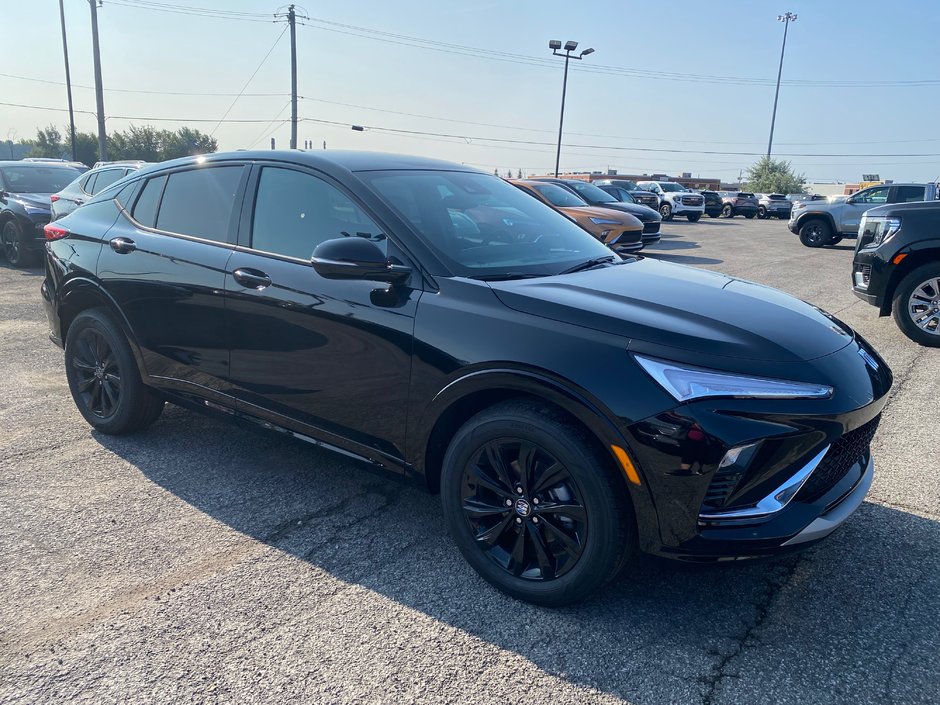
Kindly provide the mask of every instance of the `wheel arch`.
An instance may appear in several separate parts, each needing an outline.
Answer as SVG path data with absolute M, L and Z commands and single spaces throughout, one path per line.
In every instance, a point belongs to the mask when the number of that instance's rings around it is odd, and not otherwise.
M 829 226 L 834 236 L 840 232 L 836 226 L 834 218 L 830 213 L 823 211 L 811 211 L 800 215 L 797 220 L 796 226 L 799 231 L 808 221 L 815 219 L 824 220 Z
M 909 273 L 926 264 L 935 263 L 940 264 L 940 239 L 931 239 L 912 244 L 907 255 L 899 264 L 895 265 L 890 277 L 883 297 L 880 311 L 881 315 L 889 315 L 892 311 L 895 292 L 900 283 Z
M 434 493 L 439 491 L 443 459 L 450 440 L 456 431 L 473 416 L 491 406 L 510 399 L 530 399 L 558 410 L 585 432 L 622 479 L 636 516 L 638 536 L 642 546 L 646 540 L 658 541 L 658 522 L 647 480 L 635 455 L 613 421 L 613 415 L 592 401 L 584 394 L 547 374 L 535 371 L 514 369 L 491 369 L 471 372 L 450 383 L 434 397 L 422 417 L 416 445 L 415 465 L 423 474 L 428 490 Z M 611 445 L 616 445 L 626 450 L 641 480 L 640 486 L 628 481 Z

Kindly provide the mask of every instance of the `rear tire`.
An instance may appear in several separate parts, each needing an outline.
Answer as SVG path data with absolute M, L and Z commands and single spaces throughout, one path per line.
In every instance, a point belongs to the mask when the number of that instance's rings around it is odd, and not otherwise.
M 800 228 L 799 235 L 802 244 L 811 248 L 819 248 L 828 243 L 832 235 L 831 229 L 825 221 L 818 219 L 812 219 L 803 224 Z
M 745 214 L 744 214 L 746 219 L 752 219 L 756 216 L 755 215 L 754 213 L 747 213 Z
M 672 206 L 668 203 L 664 203 L 660 205 L 659 211 L 663 221 L 670 221 L 673 219 Z
M 940 347 L 940 263 L 931 263 L 917 268 L 904 277 L 896 289 L 892 305 L 892 313 L 898 327 L 907 337 L 923 346 Z
M 16 268 L 26 268 L 34 265 L 36 260 L 36 254 L 27 249 L 28 245 L 21 228 L 16 221 L 11 220 L 4 224 L 0 237 L 3 253 L 9 264 Z
M 759 206 L 757 213 L 757 217 L 762 220 L 768 218 L 768 214 L 765 206 Z
M 126 338 L 121 330 L 105 312 L 99 309 L 92 309 L 79 314 L 70 325 L 66 336 L 65 355 L 66 375 L 73 400 L 86 421 L 97 430 L 110 435 L 120 435 L 140 431 L 155 421 L 163 411 L 164 401 L 156 392 L 142 383 L 137 364 Z
M 734 216 L 733 209 L 731 205 L 725 204 L 722 209 L 722 217 L 729 218 L 733 218 Z
M 614 577 L 635 545 L 635 519 L 624 482 L 615 471 L 612 462 L 597 449 L 586 432 L 570 423 L 560 411 L 533 401 L 517 400 L 501 403 L 474 416 L 457 431 L 445 455 L 441 481 L 441 497 L 447 528 L 466 560 L 488 583 L 517 599 L 545 606 L 560 606 L 580 601 Z

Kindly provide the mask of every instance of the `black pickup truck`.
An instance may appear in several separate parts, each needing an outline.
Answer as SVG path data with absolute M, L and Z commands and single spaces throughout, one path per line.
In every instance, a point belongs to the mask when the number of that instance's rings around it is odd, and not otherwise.
M 940 201 L 886 205 L 868 210 L 861 219 L 853 264 L 853 288 L 856 296 L 879 308 L 881 316 L 892 314 L 898 326 L 909 338 L 925 346 L 940 347 Z

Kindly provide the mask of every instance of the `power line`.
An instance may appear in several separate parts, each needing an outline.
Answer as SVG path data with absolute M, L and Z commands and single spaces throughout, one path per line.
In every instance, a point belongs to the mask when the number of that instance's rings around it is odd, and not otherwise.
M 154 122 L 180 122 L 203 123 L 215 123 L 219 122 L 218 118 L 201 118 L 167 117 L 133 116 L 113 115 L 109 115 L 108 119 L 149 121 Z M 2 106 L 59 112 L 68 112 L 67 108 L 63 108 L 22 104 L 5 102 L 0 102 Z M 269 118 L 259 119 L 238 119 L 228 118 L 221 121 L 227 123 L 265 123 L 269 122 Z M 96 115 L 95 111 L 80 110 L 76 109 L 74 112 L 91 115 Z
M 285 93 L 216 93 L 198 92 L 164 91 L 118 88 L 104 88 L 105 92 L 114 92 L 140 94 L 203 97 L 230 97 L 240 95 L 244 97 L 277 97 L 289 95 Z M 1 73 L 0 77 L 59 86 L 65 86 L 65 82 Z M 77 84 L 73 83 L 71 87 L 94 90 L 93 86 Z
M 108 0 L 108 5 L 115 5 L 129 8 L 149 10 L 168 13 L 217 19 L 225 19 L 241 21 L 270 23 L 275 21 L 272 15 L 257 13 L 234 13 L 227 11 L 197 7 L 172 5 L 159 3 L 146 3 L 141 0 Z M 271 19 L 260 19 L 263 17 L 271 17 Z
M 255 77 L 276 47 L 286 32 L 288 28 L 286 25 L 273 44 L 244 85 L 239 93 L 234 99 L 217 124 L 209 134 L 213 137 L 215 132 L 225 119 L 234 107 L 241 95 Z

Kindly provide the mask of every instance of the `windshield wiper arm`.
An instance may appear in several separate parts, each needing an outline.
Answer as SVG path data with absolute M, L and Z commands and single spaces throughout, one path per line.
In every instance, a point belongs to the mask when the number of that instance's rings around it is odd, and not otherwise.
M 514 272 L 504 272 L 504 273 L 480 275 L 472 278 L 483 281 L 500 281 L 520 279 L 537 278 L 548 275 L 530 273 Z
M 560 272 L 559 274 L 567 274 L 582 271 L 610 262 L 618 260 L 617 255 L 608 255 L 606 256 L 598 257 L 587 260 Z

